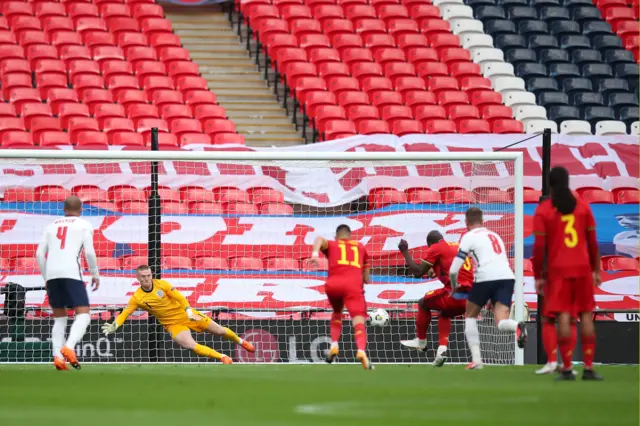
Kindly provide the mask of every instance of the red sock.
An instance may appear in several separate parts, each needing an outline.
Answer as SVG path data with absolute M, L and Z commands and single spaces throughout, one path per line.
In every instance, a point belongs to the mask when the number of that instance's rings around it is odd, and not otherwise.
M 367 339 L 366 328 L 365 324 L 358 324 L 354 326 L 355 330 L 355 334 L 354 336 L 357 349 L 362 351 L 366 350 L 367 343 Z
M 444 318 L 441 314 L 438 319 L 439 346 L 448 346 L 451 327 L 451 318 Z
M 418 339 L 426 340 L 427 336 L 427 331 L 431 321 L 431 310 L 424 310 L 419 307 L 416 319 L 416 332 Z
M 551 363 L 553 362 L 557 362 L 557 352 L 558 340 L 555 323 L 550 321 L 543 321 L 542 330 L 542 339 L 547 358 L 547 362 Z
M 572 322 L 571 325 L 571 347 L 574 348 L 576 347 L 577 343 L 577 324 L 576 322 Z
M 562 337 L 558 339 L 559 348 L 564 370 L 570 370 L 572 367 L 572 359 L 574 346 L 571 345 L 571 338 L 562 338 Z
M 342 328 L 342 317 L 341 313 L 334 312 L 331 319 L 330 326 L 330 331 L 332 342 L 338 342 L 340 339 Z
M 583 357 L 584 365 L 585 369 L 591 370 L 593 367 L 593 363 L 595 351 L 595 335 L 585 336 L 583 335 L 581 339 L 582 341 Z

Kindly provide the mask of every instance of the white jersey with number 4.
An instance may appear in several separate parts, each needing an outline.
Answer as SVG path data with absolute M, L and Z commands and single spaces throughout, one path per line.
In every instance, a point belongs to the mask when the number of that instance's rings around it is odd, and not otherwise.
M 67 216 L 58 219 L 49 225 L 45 230 L 37 251 L 37 259 L 44 281 L 61 278 L 82 280 L 82 272 L 81 255 L 83 248 L 92 277 L 98 277 L 97 261 L 93 241 L 93 227 L 88 221 L 76 216 Z
M 482 282 L 509 279 L 515 279 L 515 275 L 511 269 L 504 243 L 502 239 L 498 234 L 483 227 L 472 229 L 463 236 L 459 245 L 459 252 L 458 256 L 464 259 L 469 256 L 474 260 L 477 266 L 475 273 L 475 282 Z

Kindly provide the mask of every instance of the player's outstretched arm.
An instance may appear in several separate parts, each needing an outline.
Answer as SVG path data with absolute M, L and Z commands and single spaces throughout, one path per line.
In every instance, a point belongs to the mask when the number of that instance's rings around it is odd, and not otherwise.
M 86 229 L 83 235 L 83 246 L 87 263 L 92 277 L 93 292 L 99 288 L 99 270 L 97 262 L 97 258 L 94 246 L 93 239 L 93 229 Z
M 456 291 L 458 284 L 458 276 L 460 268 L 463 266 L 468 256 L 471 251 L 471 242 L 468 236 L 470 234 L 466 234 L 461 240 L 459 245 L 459 249 L 458 253 L 451 264 L 449 272 L 452 291 Z
M 318 236 L 315 240 L 313 246 L 311 262 L 316 268 L 318 265 L 318 260 L 320 256 L 320 251 L 326 249 L 328 246 L 328 242 L 324 237 Z
M 103 334 L 108 335 L 116 332 L 117 330 L 135 310 L 139 308 L 137 300 L 132 296 L 127 306 L 116 318 L 113 323 L 106 323 L 102 326 Z
M 400 251 L 403 255 L 406 263 L 414 277 L 420 278 L 427 274 L 431 268 L 431 264 L 424 262 L 419 265 L 415 263 L 409 252 L 408 243 L 404 240 L 402 238 L 398 246 Z
M 192 310 L 189 303 L 182 293 L 178 290 L 170 286 L 166 291 L 167 295 L 171 298 L 179 302 L 181 309 L 185 310 L 189 319 L 193 320 L 197 320 L 201 319 L 199 315 Z

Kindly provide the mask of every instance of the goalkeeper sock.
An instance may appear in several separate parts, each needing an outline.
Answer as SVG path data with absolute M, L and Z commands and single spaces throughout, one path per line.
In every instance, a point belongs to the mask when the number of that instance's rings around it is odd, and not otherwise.
M 196 345 L 193 349 L 193 352 L 200 356 L 202 356 L 220 360 L 224 355 L 218 352 L 213 349 L 203 345 L 197 344 Z
M 500 331 L 511 332 L 516 332 L 518 324 L 515 320 L 511 319 L 502 319 L 498 324 L 498 328 Z
M 448 347 L 449 339 L 451 328 L 451 319 L 440 316 L 438 320 L 439 347 L 440 346 Z
M 416 319 L 416 332 L 418 339 L 422 340 L 426 340 L 427 336 L 427 331 L 431 321 L 431 310 L 425 310 L 419 307 Z
M 571 343 L 571 338 L 561 337 L 558 340 L 559 348 L 564 370 L 572 370 L 572 360 L 573 350 L 574 346 Z
M 587 336 L 583 335 L 581 339 L 582 343 L 583 356 L 584 366 L 585 369 L 590 370 L 593 368 L 593 363 L 595 351 L 595 344 L 596 342 L 595 335 L 591 335 Z
M 341 313 L 333 312 L 330 323 L 330 329 L 331 341 L 337 345 L 340 339 L 342 328 L 342 317 Z
M 54 318 L 54 323 L 51 334 L 52 344 L 53 356 L 62 358 L 60 351 L 64 344 L 65 340 L 65 336 L 68 318 L 66 316 L 64 317 Z
M 77 343 L 81 341 L 91 320 L 90 314 L 86 313 L 76 314 L 75 319 L 72 325 L 65 345 L 69 348 L 74 350 Z
M 558 341 L 556 327 L 555 323 L 550 321 L 544 321 L 542 327 L 542 338 L 543 344 L 546 354 L 548 363 L 557 363 L 557 349 Z
M 242 344 L 243 340 L 234 332 L 228 328 L 224 327 L 225 333 L 223 337 L 227 340 L 233 341 L 234 343 L 238 344 Z
M 355 328 L 354 338 L 356 344 L 357 350 L 362 351 L 366 350 L 367 343 L 367 339 L 366 328 L 365 324 L 356 324 L 354 328 Z
M 480 338 L 478 329 L 477 324 L 477 320 L 474 318 L 465 318 L 465 333 L 466 339 L 470 349 L 472 357 L 472 362 L 475 364 L 482 364 L 482 359 L 480 347 Z

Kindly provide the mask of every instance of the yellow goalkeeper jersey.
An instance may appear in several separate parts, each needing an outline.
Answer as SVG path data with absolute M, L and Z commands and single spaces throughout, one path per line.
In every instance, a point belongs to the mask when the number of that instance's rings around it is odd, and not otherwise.
M 140 309 L 147 311 L 155 317 L 164 326 L 179 324 L 190 321 L 185 310 L 190 306 L 185 297 L 167 281 L 160 279 L 153 279 L 153 287 L 148 292 L 141 287 L 136 290 L 130 299 L 128 305 L 116 319 L 116 322 L 120 327 L 135 310 Z

